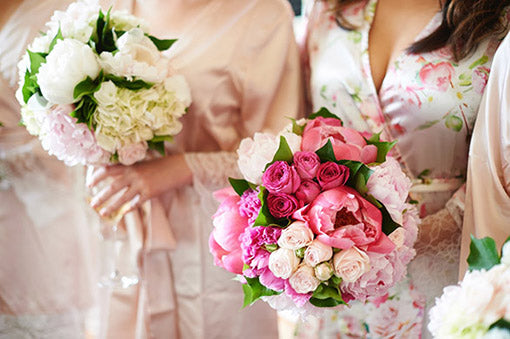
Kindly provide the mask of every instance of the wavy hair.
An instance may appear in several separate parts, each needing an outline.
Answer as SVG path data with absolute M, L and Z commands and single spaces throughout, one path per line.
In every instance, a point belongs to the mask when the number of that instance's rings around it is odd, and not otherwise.
M 441 2 L 442 22 L 437 29 L 429 35 L 414 43 L 407 50 L 412 53 L 419 53 L 430 52 L 443 47 L 449 47 L 451 50 L 456 61 L 463 59 L 475 50 L 479 43 L 490 36 L 498 36 L 505 33 L 508 25 L 507 21 L 503 16 L 505 8 L 510 5 L 510 0 L 445 0 Z M 334 11 L 337 17 L 337 21 L 342 28 L 350 30 L 357 28 L 343 16 L 343 10 L 353 4 L 358 3 L 365 0 L 329 0 L 334 6 Z

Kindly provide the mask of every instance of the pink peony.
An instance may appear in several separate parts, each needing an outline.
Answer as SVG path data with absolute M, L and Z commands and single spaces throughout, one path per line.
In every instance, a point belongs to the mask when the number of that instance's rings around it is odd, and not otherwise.
M 79 164 L 103 164 L 108 163 L 110 154 L 97 145 L 93 132 L 83 123 L 77 123 L 77 119 L 69 115 L 75 108 L 71 105 L 57 105 L 52 108 L 41 126 L 40 137 L 42 146 L 50 155 L 54 155 L 68 166 L 73 166 Z
M 307 123 L 303 134 L 301 147 L 303 151 L 315 152 L 323 146 L 330 140 L 332 144 L 335 156 L 337 160 L 349 160 L 360 161 L 364 163 L 371 163 L 376 161 L 377 157 L 377 148 L 373 145 L 368 145 L 362 135 L 358 132 L 352 129 L 343 127 L 340 120 L 332 118 L 327 118 L 317 117 Z
M 144 140 L 143 142 L 132 144 L 126 145 L 122 147 L 118 150 L 119 162 L 124 165 L 128 166 L 133 164 L 144 159 L 146 155 L 148 147 L 146 142 Z
M 383 204 L 394 221 L 401 225 L 403 221 L 403 216 L 402 214 L 405 208 L 406 204 L 405 205 L 412 184 L 409 178 L 404 174 L 398 161 L 391 157 L 387 157 L 386 161 L 380 165 L 373 167 L 374 172 L 370 177 L 367 183 L 368 192 Z
M 320 187 L 318 184 L 311 180 L 303 180 L 301 183 L 300 187 L 298 189 L 295 194 L 296 198 L 300 201 L 301 205 L 309 204 L 311 202 L 316 198 L 321 191 Z
M 296 152 L 293 157 L 294 165 L 301 179 L 313 179 L 316 175 L 320 165 L 320 160 L 317 154 L 310 152 Z
M 360 196 L 358 192 L 349 187 L 342 186 L 321 193 L 310 206 L 305 218 L 309 219 L 309 224 L 319 240 L 325 244 L 337 248 L 344 249 L 348 249 L 354 246 L 362 247 L 368 246 L 367 251 L 371 251 L 381 253 L 388 253 L 393 250 L 394 245 L 381 230 L 382 224 L 382 214 L 376 207 Z
M 215 196 L 221 203 L 217 211 L 213 217 L 213 222 L 214 228 L 209 239 L 209 247 L 214 259 L 215 265 L 222 267 L 233 273 L 241 274 L 243 269 L 242 252 L 239 240 L 240 236 L 248 226 L 248 219 L 239 214 L 238 205 L 240 198 L 231 187 L 215 192 Z
M 443 61 L 435 64 L 431 63 L 424 65 L 419 72 L 420 81 L 430 89 L 439 90 L 437 91 L 445 92 L 451 86 L 451 79 L 455 74 L 455 70 L 452 65 L 448 62 Z
M 320 185 L 323 190 L 327 190 L 333 188 L 344 185 L 347 181 L 349 177 L 350 172 L 349 168 L 343 165 L 339 165 L 333 162 L 327 162 L 322 164 L 319 168 L 317 175 L 317 179 Z
M 267 202 L 269 210 L 272 215 L 277 218 L 283 218 L 288 217 L 296 211 L 298 207 L 298 202 L 294 196 L 288 194 L 282 193 L 278 193 L 276 194 L 269 194 L 267 198 Z
M 270 253 L 264 248 L 264 245 L 269 244 L 276 244 L 281 234 L 281 228 L 258 226 L 256 227 L 247 227 L 239 238 L 240 244 L 242 251 L 242 258 L 244 263 L 255 269 L 262 269 L 268 267 Z
M 239 212 L 241 216 L 247 217 L 250 225 L 253 225 L 259 214 L 261 207 L 261 202 L 258 196 L 258 191 L 251 189 L 247 189 L 243 194 L 239 202 Z
M 270 166 L 269 166 L 262 176 L 262 181 L 265 188 L 271 193 L 284 193 L 289 194 L 293 193 L 297 190 L 299 186 L 301 181 L 299 176 L 295 168 L 284 161 L 277 161 Z

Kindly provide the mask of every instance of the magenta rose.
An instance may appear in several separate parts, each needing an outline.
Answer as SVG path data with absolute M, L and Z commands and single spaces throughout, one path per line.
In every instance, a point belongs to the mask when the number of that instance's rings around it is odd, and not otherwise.
M 309 222 L 310 227 L 321 242 L 330 246 L 341 249 L 349 249 L 354 246 L 365 248 L 369 251 L 380 253 L 388 253 L 392 251 L 395 246 L 382 231 L 382 215 L 379 209 L 363 198 L 360 195 L 356 190 L 346 186 L 340 186 L 324 192 L 319 195 L 311 205 L 306 215 Z
M 321 191 L 320 187 L 317 183 L 312 180 L 303 180 L 301 183 L 300 187 L 298 189 L 295 194 L 298 200 L 304 204 L 308 204 L 314 200 L 318 195 Z
M 326 190 L 343 185 L 347 182 L 350 173 L 349 168 L 343 165 L 339 165 L 333 162 L 327 162 L 322 164 L 319 168 L 317 175 L 317 179 L 319 183 L 323 190 Z
M 239 237 L 248 225 L 248 218 L 241 216 L 239 212 L 238 205 L 240 198 L 231 187 L 215 192 L 215 196 L 221 203 L 217 211 L 212 218 L 214 227 L 209 239 L 209 249 L 214 258 L 215 265 L 223 268 L 233 273 L 241 274 L 243 266 L 241 244 L 240 246 Z
M 295 168 L 284 161 L 277 161 L 270 165 L 264 173 L 262 179 L 263 184 L 270 193 L 283 193 L 290 194 L 295 192 L 298 188 L 300 184 L 301 180 Z
M 301 179 L 313 179 L 316 175 L 320 165 L 320 160 L 317 154 L 313 152 L 296 152 L 293 157 L 294 165 Z
M 339 160 L 347 160 L 360 161 L 364 163 L 371 163 L 376 161 L 377 157 L 377 148 L 373 145 L 368 145 L 362 135 L 353 129 L 343 127 L 340 119 L 317 117 L 307 123 L 303 133 L 301 147 L 303 151 L 315 152 L 322 147 L 330 140 L 332 144 L 335 156 Z
M 267 202 L 269 210 L 272 215 L 277 218 L 284 218 L 289 216 L 293 214 L 297 210 L 298 206 L 298 202 L 296 198 L 291 195 L 283 193 L 279 193 L 273 194 L 270 193 L 267 198 Z

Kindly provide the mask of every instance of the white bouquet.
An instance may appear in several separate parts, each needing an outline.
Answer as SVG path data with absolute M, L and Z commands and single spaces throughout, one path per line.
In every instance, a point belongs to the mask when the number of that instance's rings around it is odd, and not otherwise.
M 436 304 L 430 311 L 430 322 L 428 327 L 435 338 L 443 339 L 480 338 L 487 339 L 491 338 L 510 339 L 510 237 L 503 246 L 502 255 L 498 254 L 494 240 L 490 238 L 477 239 L 472 237 L 468 261 L 470 268 L 459 285 L 445 287 L 442 297 L 436 299 Z
M 183 116 L 191 102 L 190 90 L 184 77 L 175 73 L 168 58 L 163 55 L 162 51 L 169 49 L 176 40 L 160 40 L 148 34 L 146 22 L 123 11 L 109 11 L 105 14 L 96 1 L 83 0 L 71 4 L 66 11 L 56 11 L 48 23 L 46 32 L 34 39 L 19 64 L 20 80 L 17 98 L 21 105 L 22 122 L 30 133 L 39 137 L 44 149 L 68 165 L 120 163 L 130 165 L 145 158 L 148 147 L 164 154 L 164 141 L 168 141 L 183 128 L 178 119 Z

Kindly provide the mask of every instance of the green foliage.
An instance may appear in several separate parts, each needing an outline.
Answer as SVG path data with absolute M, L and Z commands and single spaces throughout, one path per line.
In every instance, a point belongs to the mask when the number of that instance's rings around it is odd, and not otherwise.
M 96 79 L 92 79 L 88 75 L 87 78 L 76 85 L 74 89 L 73 94 L 74 99 L 78 99 L 84 96 L 91 96 L 100 89 L 102 81 L 103 81 L 103 75 L 102 70 L 99 75 Z
M 341 121 L 341 119 L 337 116 L 330 112 L 327 108 L 323 107 L 321 107 L 318 111 L 310 115 L 308 118 L 310 120 L 314 119 L 318 117 L 328 118 L 332 118 L 337 119 Z
M 154 44 L 158 49 L 160 51 L 164 51 L 169 49 L 177 40 L 178 39 L 165 39 L 161 40 L 153 36 L 149 35 L 148 36 L 149 38 Z
M 229 176 L 228 180 L 231 185 L 236 193 L 240 196 L 247 190 L 251 188 L 250 183 L 247 181 L 243 179 L 238 179 L 230 178 Z
M 47 53 L 37 53 L 26 50 L 29 56 L 30 64 L 30 68 L 26 70 L 22 90 L 23 100 L 26 104 L 31 96 L 37 93 L 41 94 L 39 86 L 37 82 L 37 74 L 41 65 L 46 62 Z
M 261 202 L 261 208 L 259 214 L 256 219 L 254 223 L 254 226 L 268 226 L 272 224 L 276 224 L 277 220 L 276 218 L 272 216 L 270 212 L 266 202 L 267 196 L 268 195 L 267 191 L 262 185 L 259 193 L 258 196 Z
M 378 134 L 373 134 L 371 138 L 369 139 L 365 139 L 367 143 L 367 144 L 376 146 L 377 150 L 377 157 L 376 162 L 378 163 L 382 163 L 386 161 L 386 157 L 388 152 L 396 145 L 397 141 L 388 142 L 380 141 L 380 133 L 376 133 Z
M 154 84 L 139 79 L 137 80 L 128 80 L 125 78 L 116 76 L 109 74 L 104 77 L 106 82 L 107 80 L 111 81 L 118 87 L 136 91 L 137 90 L 144 89 L 150 89 Z
M 339 287 L 334 287 L 321 283 L 317 289 L 314 292 L 309 300 L 311 304 L 317 307 L 332 307 L 337 306 L 341 304 L 346 304 L 343 299 L 338 288 Z M 340 285 L 338 283 L 336 286 Z
M 165 154 L 165 150 L 164 141 L 153 141 L 151 140 L 147 142 L 149 148 L 156 151 L 161 155 L 164 156 Z
M 297 135 L 302 136 L 305 128 L 306 127 L 306 123 L 305 125 L 299 125 L 296 120 L 297 119 L 292 118 L 288 118 L 292 121 L 292 133 L 293 133 Z
M 266 165 L 265 169 L 267 169 L 269 166 L 278 161 L 284 161 L 290 163 L 292 162 L 293 158 L 293 154 L 285 138 L 286 137 L 280 136 L 280 140 L 279 147 L 276 152 L 274 156 L 272 161 Z
M 153 142 L 158 142 L 163 141 L 172 142 L 174 138 L 170 135 L 158 135 L 160 136 L 155 136 L 150 140 Z
M 503 318 L 493 323 L 489 328 L 489 330 L 496 328 L 503 329 L 507 330 L 509 336 L 510 334 L 510 322 Z
M 97 104 L 94 99 L 90 96 L 84 96 L 77 104 L 75 109 L 70 115 L 76 118 L 78 123 L 85 123 L 90 128 L 95 127 L 92 118 L 95 111 L 97 107 Z
M 337 162 L 334 152 L 333 146 L 332 145 L 331 140 L 328 140 L 326 144 L 325 145 L 315 152 L 319 157 L 321 161 L 321 163 L 327 162 L 328 161 Z
M 267 288 L 260 283 L 259 278 L 251 278 L 245 277 L 247 283 L 243 285 L 244 299 L 243 308 L 248 306 L 252 304 L 257 300 L 263 296 L 268 296 L 277 295 L 281 293 Z
M 475 270 L 479 270 L 484 269 L 488 270 L 494 266 L 500 263 L 500 258 L 496 246 L 495 241 L 491 238 L 487 237 L 480 239 L 478 239 L 471 235 L 470 253 L 467 259 L 469 266 L 469 271 Z
M 382 214 L 382 230 L 384 234 L 388 235 L 390 234 L 399 227 L 401 226 L 392 219 L 390 215 L 385 206 L 379 203 L 381 205 L 380 210 Z
M 49 48 L 49 54 L 52 51 L 56 44 L 58 40 L 63 40 L 63 36 L 59 26 L 59 28 L 57 33 L 51 42 Z
M 100 9 L 96 23 L 96 29 L 95 33 L 91 37 L 89 43 L 95 49 L 98 54 L 100 54 L 105 51 L 108 52 L 114 52 L 117 48 L 115 45 L 115 38 L 116 32 L 110 26 L 110 17 L 111 7 L 105 16 L 103 12 Z

